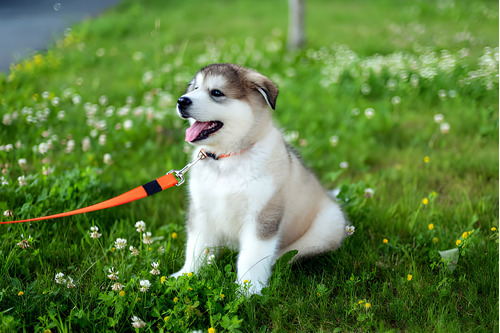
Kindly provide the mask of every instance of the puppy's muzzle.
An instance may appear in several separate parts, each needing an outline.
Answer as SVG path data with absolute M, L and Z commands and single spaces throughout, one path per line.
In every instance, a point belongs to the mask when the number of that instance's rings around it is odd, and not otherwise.
M 190 116 L 188 111 L 187 111 L 190 106 L 192 105 L 192 101 L 190 98 L 183 96 L 182 96 L 178 99 L 177 104 L 177 108 L 179 113 L 182 118 L 189 118 Z

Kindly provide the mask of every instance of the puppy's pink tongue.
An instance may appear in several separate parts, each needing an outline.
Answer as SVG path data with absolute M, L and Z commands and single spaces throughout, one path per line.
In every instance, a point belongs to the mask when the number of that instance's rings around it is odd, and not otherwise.
M 209 127 L 210 127 L 211 122 L 199 122 L 197 121 L 186 130 L 185 141 L 190 142 L 197 138 L 201 132 Z

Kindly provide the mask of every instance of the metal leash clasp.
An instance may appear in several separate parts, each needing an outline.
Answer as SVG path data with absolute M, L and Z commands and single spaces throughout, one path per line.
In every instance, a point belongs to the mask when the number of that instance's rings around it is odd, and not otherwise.
M 174 176 L 178 179 L 178 183 L 175 185 L 178 186 L 182 185 L 185 181 L 184 174 L 193 166 L 199 161 L 204 159 L 208 157 L 208 156 L 204 149 L 201 149 L 196 159 L 188 163 L 185 167 L 180 170 L 176 170 L 176 169 L 171 170 L 166 174 L 174 174 Z

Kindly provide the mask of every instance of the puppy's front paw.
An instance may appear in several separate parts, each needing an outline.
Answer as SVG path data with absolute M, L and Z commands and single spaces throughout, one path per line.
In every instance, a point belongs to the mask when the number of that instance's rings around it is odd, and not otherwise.
M 253 282 L 248 280 L 243 280 L 245 281 L 236 281 L 236 283 L 240 285 L 239 291 L 243 296 L 249 297 L 253 295 L 257 295 L 261 296 L 262 294 L 262 288 L 265 287 L 262 283 L 258 282 L 258 281 L 254 283 Z
M 182 270 L 179 271 L 170 275 L 170 277 L 177 278 L 180 276 L 185 275 L 189 274 L 188 273 Z

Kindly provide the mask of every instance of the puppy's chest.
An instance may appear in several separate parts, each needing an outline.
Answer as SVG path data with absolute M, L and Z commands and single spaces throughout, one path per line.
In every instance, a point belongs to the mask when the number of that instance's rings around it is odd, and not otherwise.
M 202 210 L 207 219 L 206 223 L 229 224 L 236 227 L 253 220 L 255 215 L 261 211 L 272 195 L 274 191 L 274 185 L 271 178 L 257 168 L 253 168 L 242 166 L 224 169 L 215 167 L 208 165 L 205 167 L 200 166 L 192 175 L 190 183 L 191 198 L 196 209 Z M 211 163 L 217 163 L 216 160 Z

